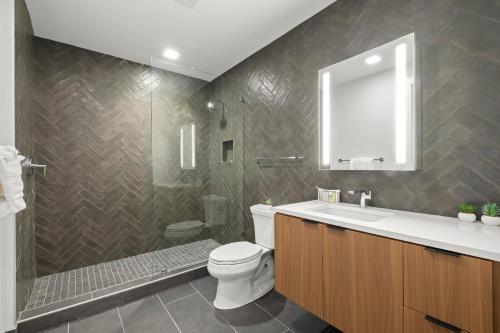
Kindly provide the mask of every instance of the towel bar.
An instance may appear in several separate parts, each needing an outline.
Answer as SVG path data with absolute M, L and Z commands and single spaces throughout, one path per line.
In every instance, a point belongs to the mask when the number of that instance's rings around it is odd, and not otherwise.
M 340 159 L 339 157 L 338 162 L 340 163 L 344 162 L 348 162 L 351 160 L 349 159 Z M 373 160 L 377 161 L 384 162 L 384 158 L 382 157 L 378 158 L 374 158 Z

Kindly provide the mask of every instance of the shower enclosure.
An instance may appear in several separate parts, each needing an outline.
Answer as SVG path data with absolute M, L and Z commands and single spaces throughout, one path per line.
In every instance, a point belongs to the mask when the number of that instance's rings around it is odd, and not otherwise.
M 20 318 L 25 319 L 56 308 L 86 301 L 120 288 L 128 288 L 205 265 L 210 251 L 222 244 L 243 239 L 243 114 L 239 101 L 224 101 L 213 83 L 162 69 L 162 61 L 155 59 L 147 66 L 46 40 L 36 40 L 35 47 L 37 92 L 41 98 L 34 123 L 35 141 L 35 161 L 47 165 L 47 175 L 36 174 L 35 234 L 37 275 Z

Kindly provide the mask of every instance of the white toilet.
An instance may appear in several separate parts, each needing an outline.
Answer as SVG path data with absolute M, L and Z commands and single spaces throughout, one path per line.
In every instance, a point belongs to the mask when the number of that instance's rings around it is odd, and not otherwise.
M 274 262 L 273 258 L 274 240 L 274 211 L 272 207 L 267 205 L 255 205 L 250 208 L 252 213 L 255 230 L 256 245 L 246 241 L 227 244 L 217 248 L 210 253 L 207 267 L 209 274 L 218 279 L 217 293 L 214 302 L 214 306 L 219 309 L 231 309 L 239 307 L 254 301 L 268 292 L 274 287 Z

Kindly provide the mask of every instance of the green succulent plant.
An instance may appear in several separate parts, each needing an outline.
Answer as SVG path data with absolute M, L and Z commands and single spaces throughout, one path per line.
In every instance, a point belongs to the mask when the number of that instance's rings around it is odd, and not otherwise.
M 270 205 L 272 206 L 273 204 L 273 202 L 271 198 L 267 199 L 265 202 L 265 204 Z
M 495 203 L 488 203 L 483 206 L 481 212 L 482 210 L 483 215 L 491 217 L 495 217 L 500 216 L 500 206 L 499 206 Z
M 467 213 L 470 214 L 475 213 L 476 209 L 477 208 L 473 205 L 465 202 L 461 203 L 460 203 L 458 207 L 459 212 L 463 213 Z

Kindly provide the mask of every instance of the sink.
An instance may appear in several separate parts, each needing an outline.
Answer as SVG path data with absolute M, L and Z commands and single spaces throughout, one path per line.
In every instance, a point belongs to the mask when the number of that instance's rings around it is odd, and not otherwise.
M 368 208 L 341 207 L 324 207 L 316 207 L 304 208 L 306 210 L 323 214 L 328 215 L 332 218 L 338 217 L 342 218 L 346 218 L 368 222 L 375 222 L 389 216 L 395 215 L 394 214 L 381 211 L 371 210 Z

